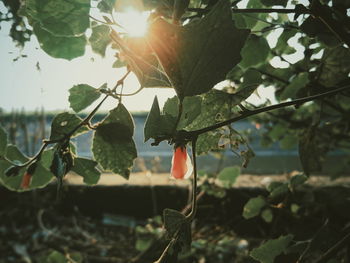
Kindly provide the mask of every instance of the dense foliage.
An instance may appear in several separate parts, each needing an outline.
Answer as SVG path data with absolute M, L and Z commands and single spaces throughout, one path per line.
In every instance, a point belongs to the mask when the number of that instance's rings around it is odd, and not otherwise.
M 1 20 L 13 20 L 12 39 L 22 45 L 34 34 L 43 50 L 52 57 L 71 60 L 84 54 L 86 45 L 90 45 L 93 51 L 104 57 L 107 48 L 115 48 L 117 60 L 113 66 L 127 68 L 126 75 L 111 88 L 101 82 L 101 87 L 92 87 L 86 84 L 79 84 L 70 89 L 69 101 L 73 112 L 59 113 L 52 122 L 51 134 L 37 154 L 30 158 L 22 154 L 17 147 L 8 143 L 6 131 L 0 128 L 0 183 L 9 189 L 17 191 L 29 190 L 44 187 L 56 177 L 59 183 L 70 170 L 84 177 L 85 183 L 96 184 L 102 170 L 112 171 L 128 179 L 137 152 L 133 138 L 134 126 L 132 117 L 121 101 L 122 96 L 129 95 L 122 89 L 124 80 L 131 72 L 136 75 L 142 88 L 162 87 L 175 89 L 177 96 L 168 100 L 161 110 L 156 96 L 144 127 L 145 141 L 152 139 L 154 147 L 164 140 L 183 150 L 188 143 L 191 147 L 194 168 L 192 210 L 188 215 L 169 209 L 164 210 L 164 225 L 170 242 L 157 262 L 175 262 L 179 252 L 189 250 L 191 241 L 191 231 L 190 224 L 196 213 L 197 170 L 196 155 L 225 148 L 230 149 L 242 158 L 242 165 L 247 166 L 254 153 L 245 137 L 237 132 L 230 123 L 249 117 L 258 126 L 263 123 L 264 130 L 263 143 L 267 145 L 278 141 L 282 148 L 298 147 L 304 173 L 291 178 L 288 182 L 270 185 L 268 198 L 260 196 L 252 199 L 245 206 L 243 216 L 248 219 L 261 214 L 265 221 L 272 221 L 272 213 L 269 207 L 283 202 L 283 198 L 305 181 L 310 174 L 320 171 L 326 154 L 335 149 L 349 150 L 350 78 L 350 50 L 349 1 L 325 1 L 314 0 L 307 6 L 291 1 L 249 0 L 244 9 L 238 8 L 241 1 L 216 0 L 202 1 L 148 1 L 132 6 L 140 11 L 151 10 L 147 34 L 142 37 L 134 37 L 123 31 L 118 22 L 118 13 L 131 3 L 127 1 L 103 0 L 99 1 L 81 0 L 26 0 L 19 5 L 19 1 L 3 1 L 9 12 Z M 292 243 L 293 234 L 286 234 L 269 241 L 251 252 L 251 256 L 261 262 L 272 262 Z M 70 140 L 90 130 L 94 130 L 93 147 L 94 160 L 78 157 Z M 251 94 L 268 87 L 274 87 L 276 103 L 265 99 L 262 105 L 252 105 L 245 101 Z M 110 111 L 103 121 L 95 125 L 90 124 L 94 115 L 108 96 L 118 100 L 118 106 Z M 230 187 L 239 173 L 236 168 L 228 168 L 217 175 L 224 187 Z M 87 117 L 82 119 L 76 114 L 97 101 L 100 96 L 104 97 Z M 229 80 L 223 90 L 214 89 L 214 85 L 224 80 Z M 278 36 L 277 43 L 267 41 L 270 36 Z M 340 164 L 335 173 L 340 173 L 342 168 Z M 276 61 L 284 62 L 277 66 Z

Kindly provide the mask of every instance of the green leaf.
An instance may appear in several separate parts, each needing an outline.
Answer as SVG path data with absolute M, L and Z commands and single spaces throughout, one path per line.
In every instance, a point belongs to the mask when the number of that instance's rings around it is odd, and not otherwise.
M 273 219 L 273 213 L 271 209 L 269 208 L 265 209 L 264 209 L 261 214 L 262 219 L 267 223 L 271 223 Z
M 248 16 L 245 14 L 241 14 L 235 13 L 232 15 L 236 27 L 240 29 L 251 29 L 257 24 L 258 20 L 253 17 L 257 17 L 257 15 L 256 14 L 252 14 Z
M 84 35 L 76 37 L 55 36 L 46 30 L 42 28 L 39 24 L 35 24 L 33 27 L 34 32 L 37 38 L 41 48 L 49 55 L 55 58 L 61 58 L 69 60 L 84 55 L 86 42 L 86 38 Z
M 176 120 L 176 118 L 171 116 L 170 114 L 166 115 L 161 114 L 158 101 L 157 96 L 155 96 L 152 106 L 152 107 L 147 117 L 144 128 L 144 134 L 145 138 L 144 140 L 145 142 L 149 140 L 151 138 L 156 138 L 160 136 L 170 136 L 174 128 Z
M 181 117 L 177 127 L 177 130 L 181 130 L 191 123 L 201 112 L 201 104 L 202 100 L 201 97 L 197 96 L 194 96 L 190 97 L 185 97 L 183 101 L 183 109 Z M 179 107 L 179 101 L 177 96 L 174 97 L 170 99 L 168 99 L 164 105 L 163 110 L 164 114 L 167 115 L 167 114 L 173 116 L 176 122 L 176 120 L 179 113 L 178 109 Z
M 76 115 L 66 112 L 57 115 L 53 118 L 51 126 L 51 131 L 50 140 L 56 140 L 60 139 L 64 136 L 71 133 L 75 127 L 77 127 L 82 121 L 82 119 Z M 88 131 L 88 129 L 84 126 L 80 128 L 71 136 L 74 137 Z
M 250 256 L 262 263 L 274 263 L 274 261 L 276 257 L 284 252 L 292 240 L 293 239 L 293 235 L 287 235 L 285 236 L 280 236 L 279 238 L 270 240 L 266 242 L 259 247 L 252 250 L 250 254 Z
M 256 87 L 261 84 L 262 80 L 261 76 L 262 76 L 260 72 L 256 70 L 250 69 L 249 69 L 244 73 L 243 77 L 243 81 L 241 85 L 241 86 L 246 87 L 254 86 L 255 85 Z
M 239 65 L 243 68 L 248 68 L 254 66 L 256 66 L 267 61 L 267 58 L 270 52 L 270 48 L 265 38 L 254 35 L 250 35 L 241 51 L 242 59 L 242 60 Z
M 118 55 L 122 55 L 123 59 L 130 68 L 132 72 L 136 75 L 139 81 L 141 86 L 147 88 L 151 88 L 158 87 L 156 88 L 172 87 L 167 77 L 164 73 L 156 57 L 144 37 L 140 38 L 133 37 L 129 37 L 125 39 L 121 39 L 118 34 L 112 31 L 111 36 L 114 42 L 116 42 L 119 47 L 121 51 Z
M 323 85 L 327 87 L 333 87 L 345 80 L 349 78 L 350 66 L 350 50 L 342 46 L 332 49 L 326 49 L 322 57 L 319 75 L 320 77 L 319 81 Z
M 6 152 L 7 142 L 7 133 L 0 124 L 0 156 L 5 156 Z
M 235 184 L 236 180 L 240 174 L 240 167 L 236 166 L 231 166 L 233 167 L 225 167 L 218 175 L 218 180 L 222 183 L 224 188 L 230 188 Z
M 134 132 L 134 123 L 132 117 L 123 104 L 119 103 L 117 107 L 109 112 L 108 116 L 98 126 L 94 135 L 92 151 L 97 162 L 106 170 L 110 170 L 128 179 L 130 174 L 131 168 L 133 164 L 133 160 L 137 157 L 136 147 L 132 137 Z
M 281 95 L 280 94 L 280 99 L 283 100 L 290 98 L 295 98 L 298 91 L 306 86 L 309 82 L 309 75 L 307 72 L 303 72 L 299 74 L 291 81 L 291 82 L 283 91 Z
M 286 28 L 279 37 L 275 48 L 274 49 L 276 53 L 281 55 L 284 54 L 291 54 L 297 51 L 292 47 L 288 44 L 288 40 L 293 37 L 294 37 L 296 33 L 298 33 L 299 32 L 295 29 L 292 29 Z
M 92 28 L 92 33 L 89 39 L 89 42 L 92 48 L 92 50 L 103 57 L 105 56 L 106 47 L 111 41 L 109 34 L 110 32 L 110 27 L 105 25 L 98 25 Z
M 209 151 L 218 149 L 219 146 L 218 146 L 220 138 L 221 138 L 222 134 L 216 131 L 212 131 L 199 135 L 199 136 L 196 142 L 196 151 L 198 155 L 207 153 Z
M 163 212 L 164 222 L 164 228 L 166 229 L 167 233 L 169 239 L 171 239 L 181 227 L 184 222 L 186 221 L 186 217 L 180 212 L 176 210 L 166 208 Z
M 121 59 L 119 59 L 115 61 L 112 66 L 114 68 L 121 68 L 127 66 L 127 62 L 126 64 L 125 62 L 120 60 Z
M 340 42 L 341 43 L 321 20 L 312 16 L 310 16 L 306 19 L 305 19 L 303 23 L 301 24 L 300 29 L 310 37 L 314 38 L 330 47 L 334 47 L 339 46 Z
M 304 184 L 308 179 L 308 177 L 306 175 L 302 174 L 299 174 L 295 175 L 289 179 L 289 187 L 292 191 L 293 190 L 300 185 Z
M 97 7 L 100 11 L 106 13 L 110 14 L 113 10 L 115 6 L 116 0 L 102 0 L 98 3 Z
M 191 124 L 186 127 L 186 130 L 194 130 L 204 128 L 206 127 L 233 117 L 234 113 L 233 108 L 250 96 L 257 87 L 258 86 L 250 86 L 240 90 L 235 93 L 226 93 L 226 92 L 214 89 L 203 95 L 202 96 L 201 113 Z
M 65 263 L 67 262 L 67 258 L 61 253 L 57 251 L 54 251 L 50 253 L 47 257 L 47 262 L 50 263 Z
M 25 13 L 35 21 L 40 22 L 40 27 L 51 33 L 52 35 L 64 37 L 75 37 L 83 34 L 89 26 L 90 0 L 72 0 L 68 1 L 64 0 L 30 0 L 25 2 Z
M 76 112 L 78 112 L 84 109 L 89 106 L 96 100 L 100 97 L 101 93 L 96 89 L 86 84 L 80 84 L 72 87 L 69 91 L 70 95 L 69 96 L 70 107 Z
M 270 186 L 270 193 L 269 198 L 274 201 L 279 200 L 285 197 L 288 193 L 288 184 L 286 183 L 281 183 L 279 184 L 275 184 L 275 186 L 273 187 Z
M 97 164 L 97 162 L 89 159 L 83 158 L 75 158 L 74 163 L 72 170 L 73 171 L 84 178 L 84 183 L 91 185 L 97 184 L 99 180 L 101 172 L 96 168 Z
M 260 214 L 261 209 L 265 207 L 267 203 L 266 202 L 265 198 L 261 196 L 257 196 L 259 197 L 252 198 L 246 203 L 243 209 L 243 216 L 245 219 L 249 219 L 255 217 Z
M 148 42 L 156 54 L 163 68 L 175 89 L 179 98 L 201 94 L 206 92 L 213 88 L 215 84 L 225 79 L 225 74 L 239 62 L 241 58 L 239 53 L 248 35 L 248 30 L 241 30 L 236 28 L 233 23 L 230 2 L 226 0 L 220 0 L 204 18 L 199 21 L 191 22 L 183 27 L 171 24 L 163 19 L 158 19 L 150 25 Z
M 186 251 L 190 249 L 191 239 L 191 230 L 190 223 L 183 214 L 178 211 L 171 209 L 166 209 L 163 211 L 164 221 L 164 228 L 166 229 L 168 238 L 172 239 L 178 231 L 178 235 L 179 233 L 178 243 L 182 249 Z

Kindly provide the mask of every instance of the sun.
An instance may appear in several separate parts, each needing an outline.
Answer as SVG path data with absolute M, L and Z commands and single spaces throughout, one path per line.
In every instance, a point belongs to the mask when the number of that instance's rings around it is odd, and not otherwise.
M 129 36 L 134 37 L 143 37 L 146 33 L 148 28 L 148 24 L 147 22 L 150 12 L 146 11 L 142 12 L 137 11 L 133 9 L 129 9 L 125 11 L 124 12 L 116 13 L 117 22 L 118 22 Z

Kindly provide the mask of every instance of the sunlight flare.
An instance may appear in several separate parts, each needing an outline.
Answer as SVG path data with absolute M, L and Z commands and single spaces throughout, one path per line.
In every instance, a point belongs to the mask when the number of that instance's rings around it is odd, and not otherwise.
M 142 12 L 137 11 L 133 9 L 129 9 L 124 12 L 121 12 L 116 14 L 117 20 L 124 29 L 127 34 L 132 37 L 141 37 L 145 35 L 147 31 L 148 27 L 148 23 L 147 22 L 150 12 L 146 11 Z

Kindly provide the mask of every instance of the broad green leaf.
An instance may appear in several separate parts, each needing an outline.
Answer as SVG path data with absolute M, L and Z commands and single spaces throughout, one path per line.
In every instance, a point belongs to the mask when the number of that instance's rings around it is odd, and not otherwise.
M 157 19 L 150 25 L 149 32 L 148 42 L 157 56 L 163 68 L 175 89 L 179 98 L 202 94 L 212 89 L 214 85 L 224 79 L 227 72 L 235 66 L 240 60 L 240 51 L 248 35 L 248 31 L 235 28 L 232 17 L 230 2 L 226 0 L 220 0 L 204 18 L 199 21 L 192 22 L 182 27 L 169 23 L 163 19 Z
M 260 72 L 256 70 L 250 69 L 249 69 L 244 73 L 243 77 L 243 81 L 241 85 L 241 86 L 246 87 L 250 87 L 255 85 L 255 87 L 256 87 L 261 84 L 262 80 L 261 76 L 262 76 Z
M 185 128 L 187 130 L 194 130 L 206 127 L 233 117 L 235 114 L 234 107 L 250 96 L 257 87 L 258 86 L 249 86 L 240 90 L 235 93 L 226 93 L 226 92 L 214 89 L 207 93 L 202 96 L 201 113 L 192 123 Z
M 173 238 L 176 233 L 178 232 L 179 236 L 177 243 L 178 243 L 183 251 L 189 251 L 192 238 L 191 240 L 191 228 L 190 223 L 183 214 L 178 211 L 171 209 L 166 209 L 163 211 L 164 221 L 164 228 L 166 229 L 167 233 L 169 239 Z
M 100 11 L 106 13 L 110 14 L 113 10 L 115 6 L 116 0 L 102 0 L 98 3 L 97 7 Z
M 99 180 L 101 172 L 96 168 L 97 164 L 98 163 L 94 161 L 89 159 L 83 158 L 75 158 L 74 163 L 72 170 L 73 171 L 84 178 L 84 183 L 91 185 L 97 184 Z
M 284 252 L 290 243 L 293 239 L 293 235 L 288 235 L 284 236 L 280 236 L 279 238 L 270 240 L 266 242 L 259 247 L 252 250 L 250 254 L 250 256 L 257 260 L 261 263 L 274 263 L 274 261 L 276 257 Z
M 243 68 L 248 68 L 254 66 L 256 66 L 267 61 L 267 57 L 268 57 L 270 50 L 270 48 L 265 38 L 254 35 L 250 35 L 241 51 L 242 59 L 242 61 L 238 64 Z
M 261 213 L 261 216 L 264 221 L 268 223 L 271 223 L 273 219 L 273 213 L 271 209 L 270 208 L 266 208 L 268 209 L 264 209 Z
M 70 95 L 69 96 L 70 107 L 76 112 L 78 112 L 84 109 L 89 106 L 96 100 L 100 97 L 101 93 L 96 89 L 86 84 L 80 84 L 72 87 L 69 91 Z
M 169 115 L 162 115 L 160 111 L 158 100 L 156 95 L 153 102 L 152 107 L 147 117 L 144 128 L 144 134 L 145 138 L 144 140 L 145 142 L 149 140 L 151 138 L 155 138 L 159 136 L 170 136 L 174 128 L 176 120 L 176 118 L 168 114 Z
M 0 156 L 4 156 L 6 154 L 7 140 L 7 134 L 5 130 L 0 125 Z
M 218 146 L 220 138 L 221 138 L 222 134 L 216 131 L 212 131 L 199 135 L 199 136 L 196 142 L 196 151 L 198 155 L 207 153 L 209 151 L 218 149 L 219 146 Z
M 51 131 L 50 140 L 57 140 L 71 133 L 82 121 L 82 119 L 76 115 L 66 112 L 56 115 L 53 119 L 51 125 Z M 84 126 L 80 128 L 71 136 L 73 137 L 85 132 L 89 130 Z
M 119 46 L 120 51 L 119 56 L 123 58 L 128 66 L 130 67 L 131 71 L 135 74 L 139 81 L 141 86 L 147 88 L 151 88 L 158 87 L 156 88 L 172 87 L 167 77 L 164 73 L 156 57 L 153 53 L 144 37 L 140 38 L 134 37 L 130 37 L 123 39 L 115 32 L 112 30 L 111 35 L 112 40 Z
M 258 20 L 258 19 L 254 18 L 259 16 L 255 14 L 250 14 L 250 15 L 234 13 L 232 16 L 236 27 L 240 29 L 250 29 L 254 27 L 257 24 Z
M 288 44 L 288 40 L 293 37 L 294 37 L 297 32 L 298 34 L 298 30 L 294 29 L 287 29 L 289 28 L 285 29 L 279 37 L 275 48 L 274 49 L 277 54 L 291 54 L 295 52 L 296 50 Z
M 126 63 L 125 62 L 120 60 L 121 59 L 117 59 L 113 64 L 112 67 L 115 68 L 119 68 L 124 67 L 128 64 Z
M 166 229 L 167 233 L 169 239 L 171 239 L 181 227 L 184 222 L 186 221 L 186 217 L 180 212 L 176 210 L 166 208 L 163 212 L 164 222 L 164 228 Z
M 283 91 L 281 95 L 280 94 L 280 99 L 283 100 L 290 98 L 295 98 L 298 91 L 306 86 L 309 82 L 309 75 L 307 72 L 303 72 L 299 74 L 291 81 L 291 82 Z
M 288 184 L 286 183 L 281 183 L 278 185 L 276 184 L 274 188 L 270 190 L 269 198 L 274 201 L 282 199 L 287 195 L 289 190 L 288 188 Z
M 129 177 L 133 161 L 137 156 L 135 144 L 133 139 L 134 127 L 134 123 L 132 117 L 123 104 L 119 103 L 117 107 L 109 112 L 108 116 L 99 124 L 94 135 L 92 151 L 97 162 L 106 170 L 110 170 L 128 179 Z
M 314 38 L 330 47 L 334 47 L 338 46 L 341 42 L 337 39 L 324 23 L 319 19 L 312 16 L 310 16 L 300 25 L 300 29 L 310 37 Z
M 89 26 L 90 0 L 72 0 L 68 1 L 64 0 L 29 0 L 25 2 L 25 13 L 35 21 L 39 22 L 41 27 L 55 36 L 68 37 L 75 37 L 83 34 Z
M 54 156 L 55 149 L 54 148 L 50 148 L 45 150 L 44 151 L 41 156 L 40 161 L 40 162 L 45 169 L 50 170 L 50 167 L 52 163 Z
M 84 55 L 86 42 L 86 38 L 84 35 L 76 37 L 55 36 L 46 30 L 42 28 L 38 23 L 33 26 L 34 31 L 39 43 L 41 48 L 49 55 L 55 58 L 61 58 L 69 60 L 73 59 L 80 56 Z
M 295 175 L 289 179 L 289 187 L 292 191 L 293 190 L 300 185 L 304 184 L 308 179 L 308 177 L 306 175 L 302 174 L 299 174 Z
M 344 80 L 349 78 L 350 66 L 350 49 L 340 46 L 333 49 L 326 49 L 321 59 L 322 65 L 321 65 L 319 74 L 320 78 L 319 80 L 324 86 L 329 87 L 333 87 Z
M 54 251 L 52 252 L 48 255 L 46 260 L 47 260 L 48 263 L 65 263 L 67 262 L 67 258 L 61 253 L 57 251 Z
M 240 174 L 240 167 L 236 166 L 231 166 L 233 167 L 226 167 L 219 173 L 217 178 L 222 184 L 224 188 L 230 188 L 235 184 L 236 180 Z
M 202 101 L 201 97 L 197 96 L 194 96 L 190 97 L 185 97 L 183 101 L 183 109 L 181 117 L 177 127 L 177 130 L 181 130 L 191 123 L 201 112 L 201 101 Z M 179 105 L 179 101 L 177 96 L 174 97 L 170 99 L 168 99 L 164 105 L 163 110 L 164 114 L 166 114 L 170 115 L 175 118 L 175 122 L 179 113 L 178 109 Z
M 249 219 L 255 217 L 260 214 L 261 209 L 265 207 L 267 204 L 267 203 L 264 197 L 260 196 L 257 197 L 253 198 L 252 198 L 246 203 L 243 209 L 243 216 L 245 219 Z
M 103 57 L 105 56 L 105 53 L 107 45 L 111 42 L 111 40 L 109 36 L 110 30 L 109 26 L 103 25 L 98 25 L 92 28 L 92 33 L 89 39 L 89 42 L 92 48 L 92 50 Z

